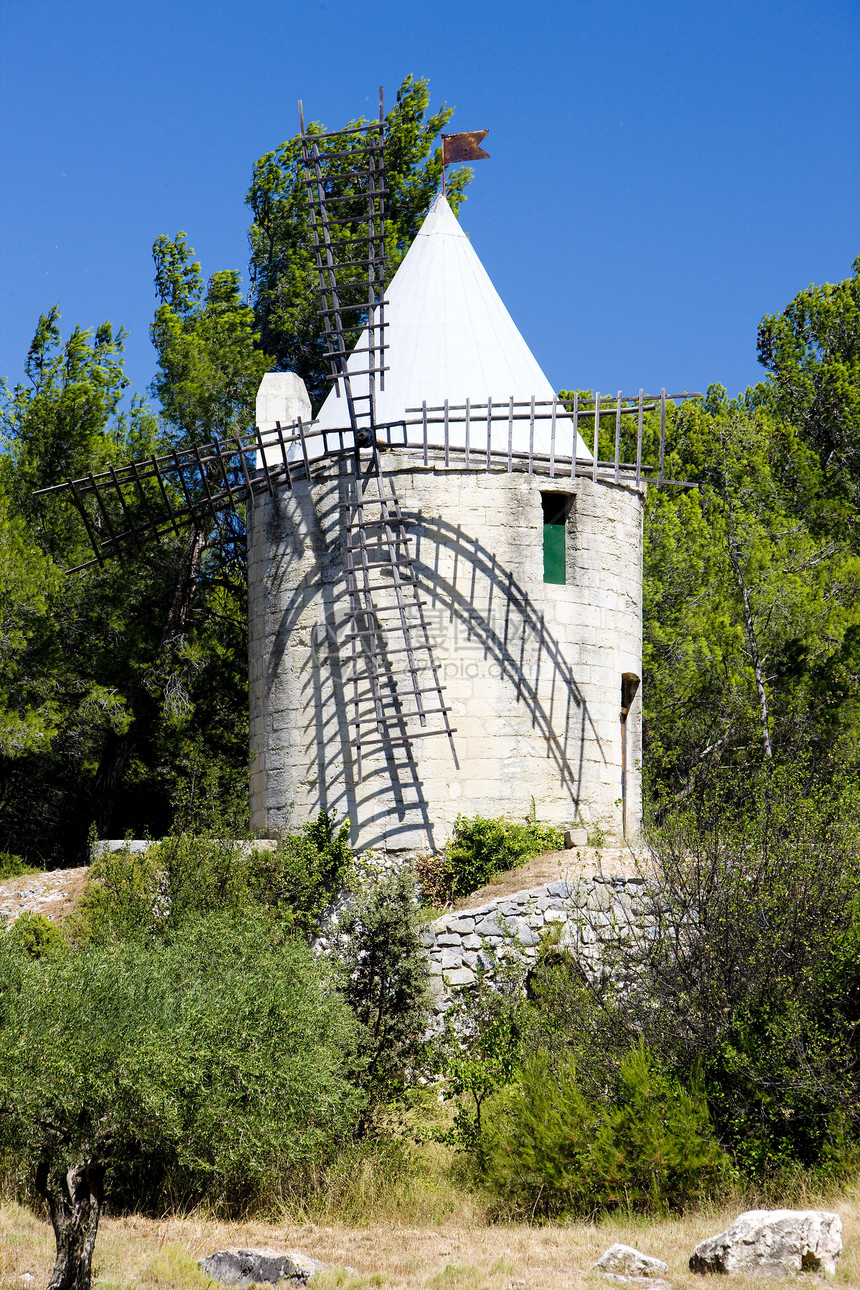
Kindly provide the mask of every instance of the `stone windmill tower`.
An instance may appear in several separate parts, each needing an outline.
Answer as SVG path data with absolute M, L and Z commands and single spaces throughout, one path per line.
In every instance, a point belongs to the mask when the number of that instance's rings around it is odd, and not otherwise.
M 351 819 L 353 845 L 398 853 L 439 848 L 459 814 L 540 818 L 558 824 L 595 824 L 617 838 L 635 833 L 640 818 L 642 531 L 646 470 L 641 464 L 643 412 L 661 407 L 659 485 L 662 473 L 667 395 L 559 401 L 508 313 L 443 195 L 438 198 L 390 284 L 384 280 L 385 128 L 380 92 L 379 120 L 325 136 L 301 128 L 305 175 L 322 300 L 320 314 L 333 385 L 315 421 L 302 382 L 291 372 L 268 375 L 259 389 L 254 433 L 120 466 L 63 485 L 87 526 L 97 562 L 230 506 L 245 505 L 248 525 L 252 828 L 265 837 L 314 817 L 321 807 Z M 638 417 L 636 464 L 620 462 L 622 417 Z M 615 460 L 598 460 L 600 417 L 615 419 Z M 335 140 L 336 167 L 328 171 L 321 139 Z M 579 430 L 594 431 L 590 452 Z
M 615 836 L 636 831 L 640 817 L 642 542 L 644 485 L 641 469 L 596 464 L 574 424 L 640 410 L 643 401 L 616 400 L 569 411 L 560 404 L 447 203 L 440 195 L 385 293 L 383 349 L 378 315 L 343 352 L 338 381 L 306 434 L 309 452 L 317 456 L 348 419 L 348 402 L 364 410 L 372 400 L 378 453 L 361 486 L 340 459 L 253 507 L 249 529 L 252 826 L 264 835 L 313 816 L 321 806 L 350 817 L 357 846 L 395 851 L 436 848 L 447 838 L 458 813 L 525 817 L 534 806 L 541 820 L 598 824 Z M 311 410 L 302 382 L 289 373 L 264 377 L 257 401 L 257 427 L 269 443 L 278 423 L 310 422 Z M 331 231 L 309 157 L 310 188 L 329 261 Z M 323 280 L 332 318 L 338 303 Z

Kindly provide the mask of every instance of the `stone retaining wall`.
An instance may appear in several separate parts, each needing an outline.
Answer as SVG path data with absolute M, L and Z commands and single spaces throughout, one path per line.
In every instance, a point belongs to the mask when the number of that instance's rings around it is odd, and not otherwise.
M 500 960 L 514 954 L 527 966 L 535 962 L 542 936 L 560 926 L 560 943 L 574 948 L 585 972 L 598 975 L 605 971 L 605 952 L 619 941 L 639 932 L 646 933 L 649 926 L 649 894 L 646 879 L 638 876 L 598 876 L 558 880 L 546 885 L 509 894 L 473 909 L 448 912 L 426 927 L 422 939 L 428 955 L 436 1016 L 440 1016 L 451 1006 L 453 989 L 474 984 L 480 972 L 488 983 L 494 984 Z

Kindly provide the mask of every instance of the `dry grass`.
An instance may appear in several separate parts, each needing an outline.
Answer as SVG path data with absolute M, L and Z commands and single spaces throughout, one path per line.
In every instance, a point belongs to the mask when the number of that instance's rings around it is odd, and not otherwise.
M 590 1267 L 612 1242 L 622 1241 L 669 1262 L 669 1280 L 680 1290 L 703 1287 L 703 1280 L 687 1271 L 687 1260 L 696 1242 L 727 1227 L 743 1206 L 706 1210 L 684 1218 L 656 1221 L 628 1218 L 540 1227 L 519 1224 L 488 1224 L 473 1200 L 465 1195 L 438 1220 L 406 1224 L 394 1210 L 389 1217 L 368 1211 L 366 1225 L 285 1221 L 228 1223 L 197 1216 L 185 1217 L 103 1219 L 96 1252 L 94 1285 L 100 1290 L 184 1290 L 191 1287 L 215 1286 L 198 1271 L 195 1260 L 218 1249 L 258 1247 L 294 1249 L 350 1271 L 333 1271 L 315 1281 L 316 1290 L 364 1290 L 373 1286 L 418 1290 L 595 1290 L 602 1282 L 590 1275 Z M 15 1204 L 0 1206 L 0 1287 L 45 1286 L 54 1255 L 51 1227 Z M 818 1197 L 807 1202 L 841 1213 L 845 1249 L 834 1285 L 860 1288 L 860 1191 L 846 1195 Z M 732 1277 L 732 1290 L 761 1290 L 762 1282 Z M 805 1276 L 793 1284 L 817 1284 Z M 31 1283 L 21 1279 L 28 1272 L 35 1278 Z

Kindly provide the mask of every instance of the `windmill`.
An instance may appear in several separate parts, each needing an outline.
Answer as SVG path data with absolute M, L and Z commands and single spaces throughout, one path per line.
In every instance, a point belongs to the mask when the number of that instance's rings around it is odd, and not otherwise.
M 285 373 L 263 378 L 253 433 L 122 465 L 57 486 L 81 513 L 97 561 L 130 554 L 145 541 L 243 504 L 248 513 L 253 826 L 265 835 L 326 805 L 351 817 L 355 844 L 398 851 L 432 848 L 460 811 L 492 815 L 536 803 L 542 816 L 561 822 L 590 818 L 626 833 L 638 819 L 638 680 L 641 670 L 641 516 L 648 469 L 642 462 L 643 413 L 660 409 L 658 484 L 662 483 L 667 401 L 687 394 L 559 400 L 515 327 L 442 194 L 389 285 L 385 275 L 385 123 L 381 89 L 378 119 L 322 134 L 300 121 L 303 170 L 318 281 L 320 325 L 332 389 L 315 419 L 298 378 Z M 623 418 L 637 420 L 636 461 L 619 459 Z M 601 417 L 615 418 L 614 460 L 598 460 Z M 581 431 L 591 429 L 594 449 L 587 449 Z

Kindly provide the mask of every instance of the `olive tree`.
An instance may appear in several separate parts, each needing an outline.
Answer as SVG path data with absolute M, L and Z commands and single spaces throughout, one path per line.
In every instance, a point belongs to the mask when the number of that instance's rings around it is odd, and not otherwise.
M 29 1169 L 36 1189 L 48 1204 L 58 1251 L 49 1290 L 89 1290 L 94 1243 L 103 1202 L 114 1191 L 118 1202 L 157 1202 L 169 1188 L 171 1197 L 194 1201 L 205 1196 L 224 1205 L 246 1204 L 287 1169 L 292 1171 L 333 1147 L 354 1125 L 362 1098 L 343 1073 L 353 1062 L 355 1022 L 302 942 L 285 939 L 265 917 L 245 909 L 240 920 L 216 915 L 190 923 L 165 942 L 125 941 L 115 945 L 63 950 L 37 960 L 28 957 L 8 934 L 0 934 L 0 1146 Z

